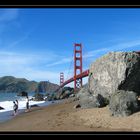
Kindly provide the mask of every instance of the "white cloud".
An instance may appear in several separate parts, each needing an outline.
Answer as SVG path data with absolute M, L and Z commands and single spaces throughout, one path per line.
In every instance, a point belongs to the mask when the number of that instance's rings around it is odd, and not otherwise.
M 131 48 L 135 46 L 140 45 L 140 40 L 136 40 L 136 41 L 127 42 L 123 42 L 116 45 L 114 45 L 110 47 L 103 48 L 91 51 L 87 52 L 83 57 L 84 58 L 89 58 L 94 57 L 100 54 L 109 52 L 114 51 L 120 51 L 126 49 Z
M 22 74 L 23 76 L 28 78 L 29 80 L 33 80 L 42 81 L 43 80 L 48 81 L 49 80 L 51 82 L 59 84 L 58 81 L 59 83 L 59 73 L 58 72 L 54 72 L 45 70 L 41 70 L 29 69 L 24 69 L 24 73 Z
M 55 54 L 41 55 L 31 54 L 23 54 L 11 52 L 1 51 L 0 54 L 0 77 L 3 76 L 9 75 L 17 77 L 21 77 L 26 78 L 30 80 L 38 80 L 36 81 L 43 80 L 48 80 L 55 83 L 58 81 L 56 79 L 60 80 L 59 79 L 59 73 L 50 71 L 48 70 L 43 69 L 42 71 L 41 67 L 42 63 L 49 62 L 53 57 L 50 56 Z M 51 57 L 48 57 L 49 56 Z
M 140 41 L 138 40 L 134 41 L 128 42 L 123 42 L 113 46 L 99 49 L 87 52 L 87 53 L 83 55 L 83 59 L 88 59 L 92 60 L 96 58 L 98 56 L 102 54 L 103 54 L 113 51 L 119 51 L 125 49 L 131 48 L 135 46 L 140 45 Z M 61 65 L 66 63 L 70 63 L 73 59 L 74 58 L 70 58 L 66 57 L 68 58 L 62 58 L 64 59 L 57 61 L 56 59 L 56 62 L 49 64 L 46 66 L 50 67 L 58 65 Z M 73 69 L 69 70 L 71 71 L 66 70 L 62 71 L 64 72 L 64 79 L 66 80 L 72 77 L 73 75 Z M 88 69 L 88 66 L 84 67 L 83 66 L 83 70 Z M 85 84 L 87 81 L 87 79 L 85 79 Z M 58 79 L 58 78 L 59 77 L 55 78 Z M 72 83 L 71 85 L 73 85 Z M 58 74 L 59 76 L 59 73 Z
M 28 39 L 29 34 L 28 36 L 28 34 L 26 35 L 20 39 L 15 41 L 11 43 L 9 43 L 11 44 L 6 47 L 2 49 L 8 49 L 16 46 L 19 45 L 19 44 L 27 39 Z
M 50 67 L 62 64 L 68 63 L 72 61 L 74 59 L 72 58 L 64 58 L 60 60 L 50 64 L 46 65 L 46 67 Z
M 12 52 L 8 52 L 4 51 L 2 52 L 0 52 L 0 63 L 1 67 L 3 64 L 3 66 L 10 65 L 8 66 L 22 65 L 26 65 L 31 64 L 36 62 L 34 61 L 39 61 L 39 59 L 40 57 L 36 55 L 25 54 L 21 54 Z
M 28 55 L 27 53 L 22 54 L 13 52 L 1 51 L 0 52 L 0 76 L 11 75 L 17 77 L 21 77 L 26 78 L 30 80 L 35 80 L 39 81 L 44 80 L 48 80 L 51 82 L 59 84 L 59 78 L 60 72 L 57 71 L 57 69 L 55 69 L 52 71 L 50 71 L 48 67 L 48 69 L 45 69 L 43 63 L 44 64 L 48 63 L 48 66 L 55 66 L 58 65 L 67 63 L 71 64 L 69 63 L 74 59 L 72 58 L 64 58 L 61 60 L 54 62 L 56 59 L 57 61 L 59 57 L 54 53 L 53 52 L 41 55 L 42 54 L 32 54 L 28 52 Z M 105 48 L 103 48 L 87 52 L 83 57 L 83 59 L 91 59 L 96 58 L 97 55 L 105 53 L 112 51 L 115 51 L 133 47 L 134 46 L 140 45 L 140 41 L 136 41 L 124 43 L 121 43 L 111 47 Z M 68 78 L 72 77 L 73 73 L 73 69 L 69 70 L 69 71 L 65 69 L 64 72 L 65 81 Z M 52 61 L 55 63 L 49 63 L 52 62 Z M 85 70 L 85 67 L 82 69 Z M 43 69 L 40 68 L 42 67 Z
M 89 58 L 94 56 L 98 54 L 98 53 L 105 52 L 109 51 L 109 48 L 102 48 L 100 49 L 87 52 L 84 56 L 83 54 L 83 58 Z
M 100 54 L 106 53 L 112 51 L 116 51 L 125 49 L 130 48 L 137 45 L 140 45 L 140 40 L 136 40 L 138 41 L 133 41 L 124 43 L 124 42 L 113 46 L 99 49 L 87 52 L 87 53 L 83 55 L 83 59 L 90 58 L 91 58 Z M 69 63 L 72 61 L 73 61 L 73 60 L 72 56 L 71 58 L 69 57 L 65 57 L 67 58 L 64 58 L 60 60 L 57 61 L 57 60 L 53 63 L 47 65 L 45 66 L 50 67 L 62 64 Z

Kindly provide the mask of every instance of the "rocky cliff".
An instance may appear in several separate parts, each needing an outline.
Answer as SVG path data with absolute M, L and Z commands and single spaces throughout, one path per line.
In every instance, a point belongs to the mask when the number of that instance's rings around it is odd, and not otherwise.
M 98 107 L 102 107 L 108 105 L 112 115 L 119 116 L 127 116 L 131 114 L 140 109 L 140 104 L 138 100 L 138 96 L 140 96 L 140 55 L 135 52 L 111 52 L 99 58 L 94 62 L 90 65 L 88 83 L 86 86 L 81 89 L 77 96 L 79 99 L 80 106 L 84 108 Z
M 93 94 L 100 94 L 104 97 L 108 97 L 117 90 L 124 90 L 133 91 L 140 94 L 140 55 L 134 52 L 112 52 L 105 55 L 98 59 L 93 63 L 90 66 L 89 83 L 88 81 L 89 87 L 89 91 Z

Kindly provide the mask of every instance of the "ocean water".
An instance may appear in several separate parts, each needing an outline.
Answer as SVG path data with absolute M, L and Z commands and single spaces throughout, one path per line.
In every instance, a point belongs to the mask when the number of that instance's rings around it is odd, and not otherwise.
M 24 111 L 26 108 L 26 97 L 17 96 L 17 93 L 0 93 L 0 106 L 4 108 L 4 110 L 0 110 L 0 122 L 2 122 L 10 119 L 14 117 L 13 114 L 13 101 L 15 101 L 17 99 L 19 103 L 19 107 L 18 111 L 19 109 L 18 113 L 20 113 L 24 112 Z M 47 106 L 53 103 L 51 102 L 53 101 L 29 101 L 29 106 L 33 105 L 37 104 L 35 105 L 42 106 Z M 29 99 L 31 99 L 33 97 L 34 93 L 28 93 Z M 59 101 L 54 101 L 56 102 L 52 102 L 54 103 L 61 102 Z

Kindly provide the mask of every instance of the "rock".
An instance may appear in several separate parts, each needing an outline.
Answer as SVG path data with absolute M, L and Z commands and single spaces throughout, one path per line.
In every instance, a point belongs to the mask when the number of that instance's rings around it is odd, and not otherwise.
M 91 108 L 97 106 L 91 101 L 93 101 L 93 97 L 88 90 L 87 86 L 89 86 L 87 84 L 82 87 L 84 88 L 81 88 L 79 92 L 76 94 L 76 98 L 79 99 L 79 103 L 82 109 L 83 108 Z
M 78 104 L 73 107 L 75 108 L 80 108 L 81 107 L 80 104 Z
M 31 107 L 40 107 L 38 105 L 34 104 L 34 105 L 29 106 Z
M 68 97 L 75 97 L 75 94 L 72 94 Z
M 94 95 L 96 94 L 96 95 L 100 94 L 105 98 L 110 99 L 110 96 L 117 90 L 122 90 L 133 91 L 137 93 L 140 93 L 140 55 L 134 52 L 111 52 L 101 57 L 94 62 L 90 65 L 89 73 L 88 86 L 89 92 Z
M 0 106 L 0 110 L 4 110 L 4 108 Z
M 111 111 L 111 115 L 114 116 L 128 116 L 140 110 L 140 104 L 137 97 L 137 93 L 136 93 L 132 91 L 117 90 L 116 92 L 111 95 L 109 106 L 109 110 Z
M 44 101 L 48 101 L 48 96 L 46 97 L 44 97 Z
M 74 89 L 70 87 L 66 87 L 62 88 L 56 93 L 51 97 L 49 98 L 56 100 L 68 98 L 74 93 Z M 74 96 L 74 95 L 73 94 L 73 96 Z
M 28 93 L 24 91 L 23 91 L 19 93 L 18 92 L 17 96 L 28 96 Z
M 102 95 L 98 94 L 99 95 L 95 95 L 89 94 L 91 95 L 84 96 L 80 98 L 79 102 L 81 106 L 81 108 L 94 108 L 98 107 L 98 108 L 106 106 L 105 100 Z
M 42 94 L 36 93 L 34 96 L 34 101 L 43 101 L 44 99 L 44 95 Z
M 33 97 L 28 100 L 30 101 L 34 101 L 34 97 Z
M 88 84 L 85 84 L 76 95 L 76 96 L 79 100 L 81 97 L 90 95 L 90 93 L 88 89 Z
M 67 98 L 72 94 L 73 94 L 74 91 L 73 88 L 69 87 L 65 87 L 61 90 L 63 91 L 60 93 L 60 99 L 64 99 Z
M 79 100 L 79 105 L 80 103 L 81 108 L 92 108 L 99 107 L 103 107 L 107 105 L 106 102 L 105 98 L 101 95 L 99 94 L 95 95 L 97 94 L 91 94 L 88 89 L 88 84 L 87 84 L 82 87 L 84 88 L 80 88 L 82 89 L 76 94 L 76 96 Z
M 74 103 L 74 101 L 78 101 L 79 99 L 75 97 L 71 97 L 71 99 Z

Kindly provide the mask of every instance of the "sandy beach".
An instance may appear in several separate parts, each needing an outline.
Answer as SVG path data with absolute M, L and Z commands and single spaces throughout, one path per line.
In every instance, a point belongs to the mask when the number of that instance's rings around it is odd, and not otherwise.
M 109 113 L 108 107 L 100 108 L 85 109 L 79 108 L 74 108 L 74 106 L 79 102 L 77 101 L 72 101 L 72 99 L 66 99 L 61 103 L 53 104 L 46 107 L 36 107 L 31 109 L 30 112 L 24 113 L 22 113 L 18 115 L 12 119 L 2 123 L 0 123 L 0 131 L 12 131 L 10 132 L 17 131 L 27 131 L 25 132 L 30 131 L 28 132 L 35 131 L 41 131 L 45 132 L 54 131 L 63 131 L 61 132 L 70 131 L 76 131 L 74 132 L 81 131 L 94 131 L 92 132 L 99 131 L 104 131 L 108 132 L 113 131 L 122 131 L 120 132 L 129 131 L 140 131 L 140 112 L 139 112 L 127 117 L 114 117 L 110 116 L 110 111 Z

